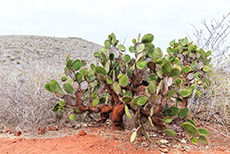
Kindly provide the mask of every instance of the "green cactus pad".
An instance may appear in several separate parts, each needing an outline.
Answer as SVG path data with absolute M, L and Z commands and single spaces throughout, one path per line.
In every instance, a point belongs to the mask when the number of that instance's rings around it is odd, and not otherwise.
M 175 39 L 171 41 L 170 42 L 169 44 L 171 44 L 169 45 L 173 47 L 175 43 Z
M 129 111 L 129 109 L 127 105 L 125 105 L 125 112 L 127 116 L 131 119 L 132 119 L 132 117 Z
M 168 54 L 172 55 L 173 53 L 174 55 L 174 50 L 170 47 L 168 47 L 167 50 Z
M 70 68 L 72 64 L 72 60 L 68 60 L 66 64 L 66 67 L 69 68 Z
M 82 81 L 82 77 L 81 73 L 77 72 L 76 75 L 77 82 L 80 83 Z
M 59 104 L 58 102 L 53 108 L 52 111 L 57 111 L 58 110 L 60 105 Z
M 92 107 L 96 107 L 99 103 L 100 101 L 99 97 L 96 97 L 93 101 L 92 105 L 94 106 Z
M 141 42 L 144 43 L 151 43 L 153 41 L 154 37 L 152 34 L 147 34 L 143 36 Z
M 130 46 L 129 49 L 130 52 L 133 53 L 135 52 L 135 48 L 132 46 Z
M 174 137 L 176 136 L 176 132 L 170 129 L 165 129 L 164 132 L 166 134 L 169 136 Z
M 76 119 L 76 114 L 72 113 L 74 114 L 70 114 L 69 119 L 72 121 Z
M 208 131 L 204 128 L 198 128 L 198 133 L 201 135 L 205 136 L 209 135 L 209 131 Z
M 118 82 L 114 82 L 113 85 L 113 90 L 118 93 L 120 93 L 121 89 L 121 88 Z
M 124 58 L 125 63 L 127 63 L 127 64 L 131 61 L 131 57 L 129 55 L 125 55 Z
M 190 88 L 185 87 L 181 87 L 178 91 L 178 94 L 182 97 L 186 97 L 190 96 L 192 92 Z
M 161 58 L 163 55 L 163 53 L 159 47 L 157 47 L 153 52 L 152 60 L 153 58 L 153 60 L 157 58 Z
M 197 68 L 197 64 L 198 65 L 196 61 L 193 61 L 191 65 L 191 69 L 194 70 L 198 69 Z
M 50 85 L 49 84 L 45 84 L 45 89 L 52 93 L 56 91 L 51 90 Z
M 61 79 L 64 83 L 67 79 L 67 76 L 65 75 L 63 75 Z
M 95 72 L 96 71 L 96 67 L 92 62 L 90 65 L 91 70 Z
M 188 122 L 185 122 L 181 125 L 184 129 L 186 134 L 192 135 L 192 136 L 197 134 L 197 130 L 194 126 L 193 124 L 192 126 L 192 124 Z
M 166 61 L 162 67 L 162 70 L 163 74 L 167 75 L 168 74 L 171 72 L 171 65 L 169 61 Z
M 74 94 L 75 92 L 74 88 L 69 84 L 67 83 L 66 82 L 63 86 L 63 88 L 66 92 L 70 94 Z
M 140 96 L 137 102 L 137 104 L 141 106 L 144 105 L 145 105 L 146 101 L 147 103 L 148 97 L 144 96 Z
M 97 79 L 100 81 L 104 82 L 106 80 L 105 76 L 100 73 L 97 74 Z
M 190 51 L 189 56 L 192 60 L 194 58 L 194 54 L 191 52 Z
M 180 120 L 181 119 L 185 118 L 188 114 L 189 113 L 189 109 L 188 108 L 184 108 L 180 111 L 179 116 Z
M 178 114 L 179 110 L 178 108 L 173 106 L 173 107 L 168 108 L 167 110 L 172 110 L 172 113 L 168 115 L 170 116 L 174 116 Z
M 183 70 L 183 72 L 188 73 L 191 71 L 191 67 L 188 65 L 186 65 Z
M 211 51 L 207 51 L 206 54 L 207 57 L 211 55 L 212 52 Z
M 199 135 L 199 139 L 205 144 L 207 145 L 208 143 L 208 141 L 205 136 L 201 135 Z
M 107 84 L 112 85 L 113 82 L 111 78 L 109 77 L 110 78 L 106 78 L 106 82 Z
M 136 64 L 136 65 L 138 69 L 142 69 L 146 68 L 147 64 L 148 63 L 144 60 L 139 60 Z
M 121 75 L 119 79 L 119 84 L 122 88 L 123 87 L 127 86 L 129 80 L 127 75 Z
M 155 74 L 154 73 L 150 74 L 147 78 L 146 81 L 150 83 L 153 79 L 154 80 L 156 81 L 158 78 L 159 77 Z
M 78 58 L 77 60 L 73 62 L 72 67 L 73 71 L 76 71 L 80 69 L 81 65 L 81 62 Z
M 60 94 L 62 97 L 64 94 L 64 92 L 60 86 L 58 85 L 56 88 L 56 93 L 57 91 L 59 95 Z
M 156 68 L 156 64 L 152 61 L 150 61 L 147 63 L 147 67 L 148 66 L 150 70 L 154 70 Z
M 197 138 L 195 137 L 191 137 L 191 139 L 190 139 L 193 144 L 197 144 L 198 142 Z
M 69 84 L 73 84 L 74 80 L 71 78 L 69 78 L 68 81 Z
M 106 48 L 110 48 L 111 46 L 111 44 L 109 40 L 105 40 L 104 45 Z
M 180 78 L 176 79 L 176 83 L 177 85 L 181 85 L 183 83 L 182 80 L 183 79 L 178 79 Z
M 136 47 L 136 51 L 139 53 L 143 51 L 145 49 L 145 45 L 142 43 L 140 44 Z
M 163 60 L 160 58 L 156 58 L 155 60 L 154 58 L 154 63 L 159 64 L 157 65 L 162 65 L 163 64 Z
M 119 45 L 118 47 L 123 53 L 126 49 L 123 45 Z
M 81 112 L 79 108 L 75 107 L 74 106 L 74 111 L 78 113 L 80 113 Z
M 168 98 L 170 98 L 177 92 L 175 91 L 177 90 L 173 89 L 169 91 L 167 95 Z
M 49 86 L 51 90 L 51 91 L 55 92 L 57 90 L 57 86 L 59 86 L 59 83 L 55 80 L 50 80 L 49 85 Z
M 95 58 L 99 58 L 100 57 L 100 53 L 99 52 L 95 52 L 94 55 Z
M 153 50 L 148 50 L 147 53 L 148 56 L 151 57 L 152 57 L 153 53 Z
M 128 96 L 123 96 L 125 97 L 122 97 L 123 102 L 126 104 L 132 101 L 132 98 Z
M 95 92 L 92 94 L 92 98 L 95 99 L 97 96 L 97 92 Z
M 188 44 L 188 40 L 189 39 L 185 38 L 181 40 L 183 41 L 181 42 L 183 46 L 186 46 Z
M 109 58 L 111 60 L 115 59 L 114 58 L 114 53 L 110 53 Z
M 203 69 L 206 73 L 207 72 L 210 70 L 210 67 L 208 66 L 204 66 Z
M 125 96 L 132 97 L 132 92 L 128 91 L 126 91 Z
M 187 119 L 186 122 L 188 122 L 192 124 L 195 128 L 197 128 L 196 124 L 190 119 Z
M 64 107 L 66 104 L 63 100 L 60 100 L 59 103 L 60 106 Z
M 99 73 L 105 76 L 107 75 L 106 71 L 103 67 L 99 66 L 97 66 L 96 69 L 96 73 Z
M 155 94 L 157 88 L 156 83 L 157 82 L 153 80 L 152 82 L 151 80 L 151 84 L 150 82 L 148 89 L 151 94 Z
M 163 120 L 164 122 L 168 124 L 169 123 L 171 123 L 173 119 L 170 117 L 165 117 Z
M 171 63 L 175 61 L 176 58 L 173 56 L 169 58 L 169 62 L 171 62 Z
M 133 132 L 130 138 L 130 142 L 134 142 L 135 139 L 137 135 L 137 134 L 136 130 L 135 132 Z
M 180 70 L 176 68 L 173 68 L 170 73 L 169 76 L 170 77 L 174 78 L 178 77 L 179 73 L 180 75 Z

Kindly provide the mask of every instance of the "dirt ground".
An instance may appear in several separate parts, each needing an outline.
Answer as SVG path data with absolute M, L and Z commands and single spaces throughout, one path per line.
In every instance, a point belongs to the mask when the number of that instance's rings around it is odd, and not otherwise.
M 46 129 L 44 134 L 38 134 L 38 132 L 31 134 L 27 133 L 23 133 L 19 136 L 15 136 L 15 132 L 11 130 L 0 131 L 0 154 L 69 154 L 114 154 L 149 154 L 151 153 L 156 154 L 167 153 L 174 154 L 182 153 L 199 154 L 203 153 L 216 154 L 223 154 L 230 153 L 230 138 L 208 128 L 211 133 L 208 138 L 209 142 L 209 145 L 205 145 L 200 142 L 196 145 L 191 144 L 188 138 L 183 139 L 180 137 L 172 138 L 166 137 L 163 133 L 159 134 L 153 132 L 149 134 L 152 143 L 147 142 L 144 137 L 140 137 L 136 139 L 134 143 L 130 143 L 130 136 L 132 131 L 128 130 L 120 131 L 112 129 L 112 126 L 106 125 L 107 126 L 85 127 L 77 129 L 63 128 L 58 130 L 50 131 Z

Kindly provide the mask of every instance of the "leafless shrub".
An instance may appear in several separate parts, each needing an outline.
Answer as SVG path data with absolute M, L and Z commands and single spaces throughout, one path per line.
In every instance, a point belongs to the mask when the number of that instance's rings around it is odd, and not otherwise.
M 82 58 L 88 61 L 92 60 L 93 52 L 98 50 L 100 46 L 89 42 L 70 38 L 62 39 L 45 37 L 30 37 L 27 40 L 27 36 L 13 36 L 4 38 L 5 39 L 0 38 L 0 46 L 5 43 L 3 47 L 0 47 L 0 88 L 0 130 L 9 129 L 32 132 L 37 130 L 39 126 L 45 127 L 54 126 L 61 127 L 69 122 L 67 115 L 62 118 L 52 111 L 54 104 L 59 103 L 55 96 L 46 90 L 45 91 L 44 85 L 52 79 L 56 79 L 60 83 L 58 80 L 64 73 L 64 67 L 66 55 L 67 52 L 76 57 Z M 21 44 L 25 44 L 26 41 L 28 47 L 22 47 Z M 77 48 L 80 46 L 87 46 L 84 48 Z M 39 40 L 37 45 L 35 40 Z M 72 44 L 76 42 L 75 46 Z M 61 45 L 65 43 L 65 46 Z M 80 116 L 79 120 L 81 120 Z
M 223 15 L 222 19 L 219 21 L 215 20 L 217 19 L 211 19 L 210 23 L 205 20 L 202 21 L 203 29 L 199 29 L 194 25 L 192 25 L 194 29 L 193 37 L 188 36 L 190 39 L 195 40 L 195 42 L 199 47 L 204 49 L 205 50 L 211 50 L 212 52 L 212 62 L 215 66 L 227 68 L 230 64 L 224 62 L 229 61 L 229 57 L 230 51 L 229 52 L 230 46 L 230 41 L 229 43 L 230 37 L 229 38 L 230 28 L 230 13 L 226 14 L 228 15 Z
M 222 19 L 218 22 L 215 18 L 209 23 L 204 19 L 202 23 L 205 29 L 199 29 L 193 25 L 194 29 L 194 33 L 193 34 L 195 38 L 195 43 L 197 43 L 199 47 L 204 49 L 212 51 L 212 62 L 215 72 L 210 73 L 208 78 L 212 82 L 204 89 L 204 85 L 197 87 L 197 91 L 196 95 L 200 95 L 197 98 L 196 96 L 192 102 L 191 100 L 191 109 L 193 113 L 195 118 L 198 118 L 206 121 L 213 122 L 221 124 L 224 132 L 226 136 L 229 136 L 230 126 L 230 92 L 229 88 L 230 83 L 229 76 L 230 75 L 229 70 L 230 63 L 229 59 L 230 49 L 230 39 L 229 35 L 230 31 L 230 13 L 226 14 L 228 15 L 223 15 Z

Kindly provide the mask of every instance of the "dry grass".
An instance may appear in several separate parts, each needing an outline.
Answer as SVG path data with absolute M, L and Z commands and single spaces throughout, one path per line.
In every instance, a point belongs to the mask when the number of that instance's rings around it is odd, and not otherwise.
M 197 93 L 198 97 L 195 97 L 193 101 L 191 101 L 191 107 L 190 107 L 192 112 L 193 118 L 208 122 L 209 123 L 215 123 L 221 125 L 222 125 L 222 131 L 221 133 L 226 135 L 226 136 L 230 137 L 230 88 L 229 90 L 230 81 L 229 79 L 230 73 L 223 71 L 219 69 L 213 74 L 209 73 L 208 77 L 211 82 L 211 84 L 206 88 L 200 87 L 196 90 L 200 91 L 200 95 L 198 91 Z
M 53 106 L 59 101 L 55 96 L 55 95 L 45 90 L 44 85 L 52 79 L 56 79 L 60 83 L 61 83 L 60 79 L 64 72 L 66 53 L 69 52 L 72 58 L 81 58 L 90 61 L 93 56 L 93 52 L 97 51 L 101 46 L 76 38 L 74 39 L 67 38 L 65 39 L 61 38 L 18 36 L 5 36 L 3 40 L 0 36 L 0 47 L 3 43 L 4 47 L 0 49 L 0 92 L 0 130 L 11 129 L 17 131 L 36 131 L 41 125 L 42 127 L 55 126 L 60 127 L 69 123 L 67 115 L 65 118 L 60 118 L 57 114 L 52 111 Z M 89 45 L 81 50 L 80 46 L 86 46 L 87 43 Z M 23 45 L 26 41 L 26 46 Z

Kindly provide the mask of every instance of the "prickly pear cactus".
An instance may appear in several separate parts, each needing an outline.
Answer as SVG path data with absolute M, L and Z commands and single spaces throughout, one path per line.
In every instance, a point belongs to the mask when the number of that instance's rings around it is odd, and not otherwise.
M 114 34 L 110 34 L 104 43 L 104 47 L 99 51 L 94 54 L 96 61 L 90 64 L 90 68 L 85 68 L 86 62 L 79 59 L 73 60 L 67 55 L 65 71 L 65 75 L 61 79 L 64 83 L 62 89 L 55 79 L 45 85 L 46 89 L 54 94 L 62 100 L 54 106 L 53 110 L 61 114 L 65 110 L 70 112 L 69 120 L 74 120 L 77 114 L 83 113 L 87 111 L 101 113 L 101 120 L 98 122 L 105 122 L 109 117 L 112 120 L 114 128 L 123 129 L 124 126 L 122 118 L 125 113 L 129 118 L 133 120 L 137 129 L 131 136 L 131 141 L 134 141 L 139 129 L 145 135 L 148 141 L 151 142 L 145 129 L 145 123 L 150 123 L 153 127 L 163 131 L 170 136 L 176 136 L 178 132 L 185 131 L 187 134 L 192 136 L 191 141 L 197 144 L 197 138 L 207 144 L 206 136 L 209 132 L 203 128 L 197 128 L 193 120 L 187 119 L 189 111 L 187 107 L 187 102 L 193 91 L 196 84 L 202 84 L 202 75 L 211 69 L 209 65 L 211 52 L 206 52 L 194 45 L 185 38 L 177 42 L 174 40 L 170 42 L 170 46 L 167 50 L 168 54 L 164 55 L 160 48 L 156 48 L 152 43 L 154 38 L 153 34 L 147 34 L 142 37 L 139 35 L 137 39 L 132 40 L 133 45 L 127 49 L 119 43 Z M 122 54 L 128 50 L 136 55 L 133 59 L 129 54 Z M 119 51 L 120 55 L 116 56 L 113 51 Z M 134 117 L 131 116 L 130 111 L 134 112 Z

